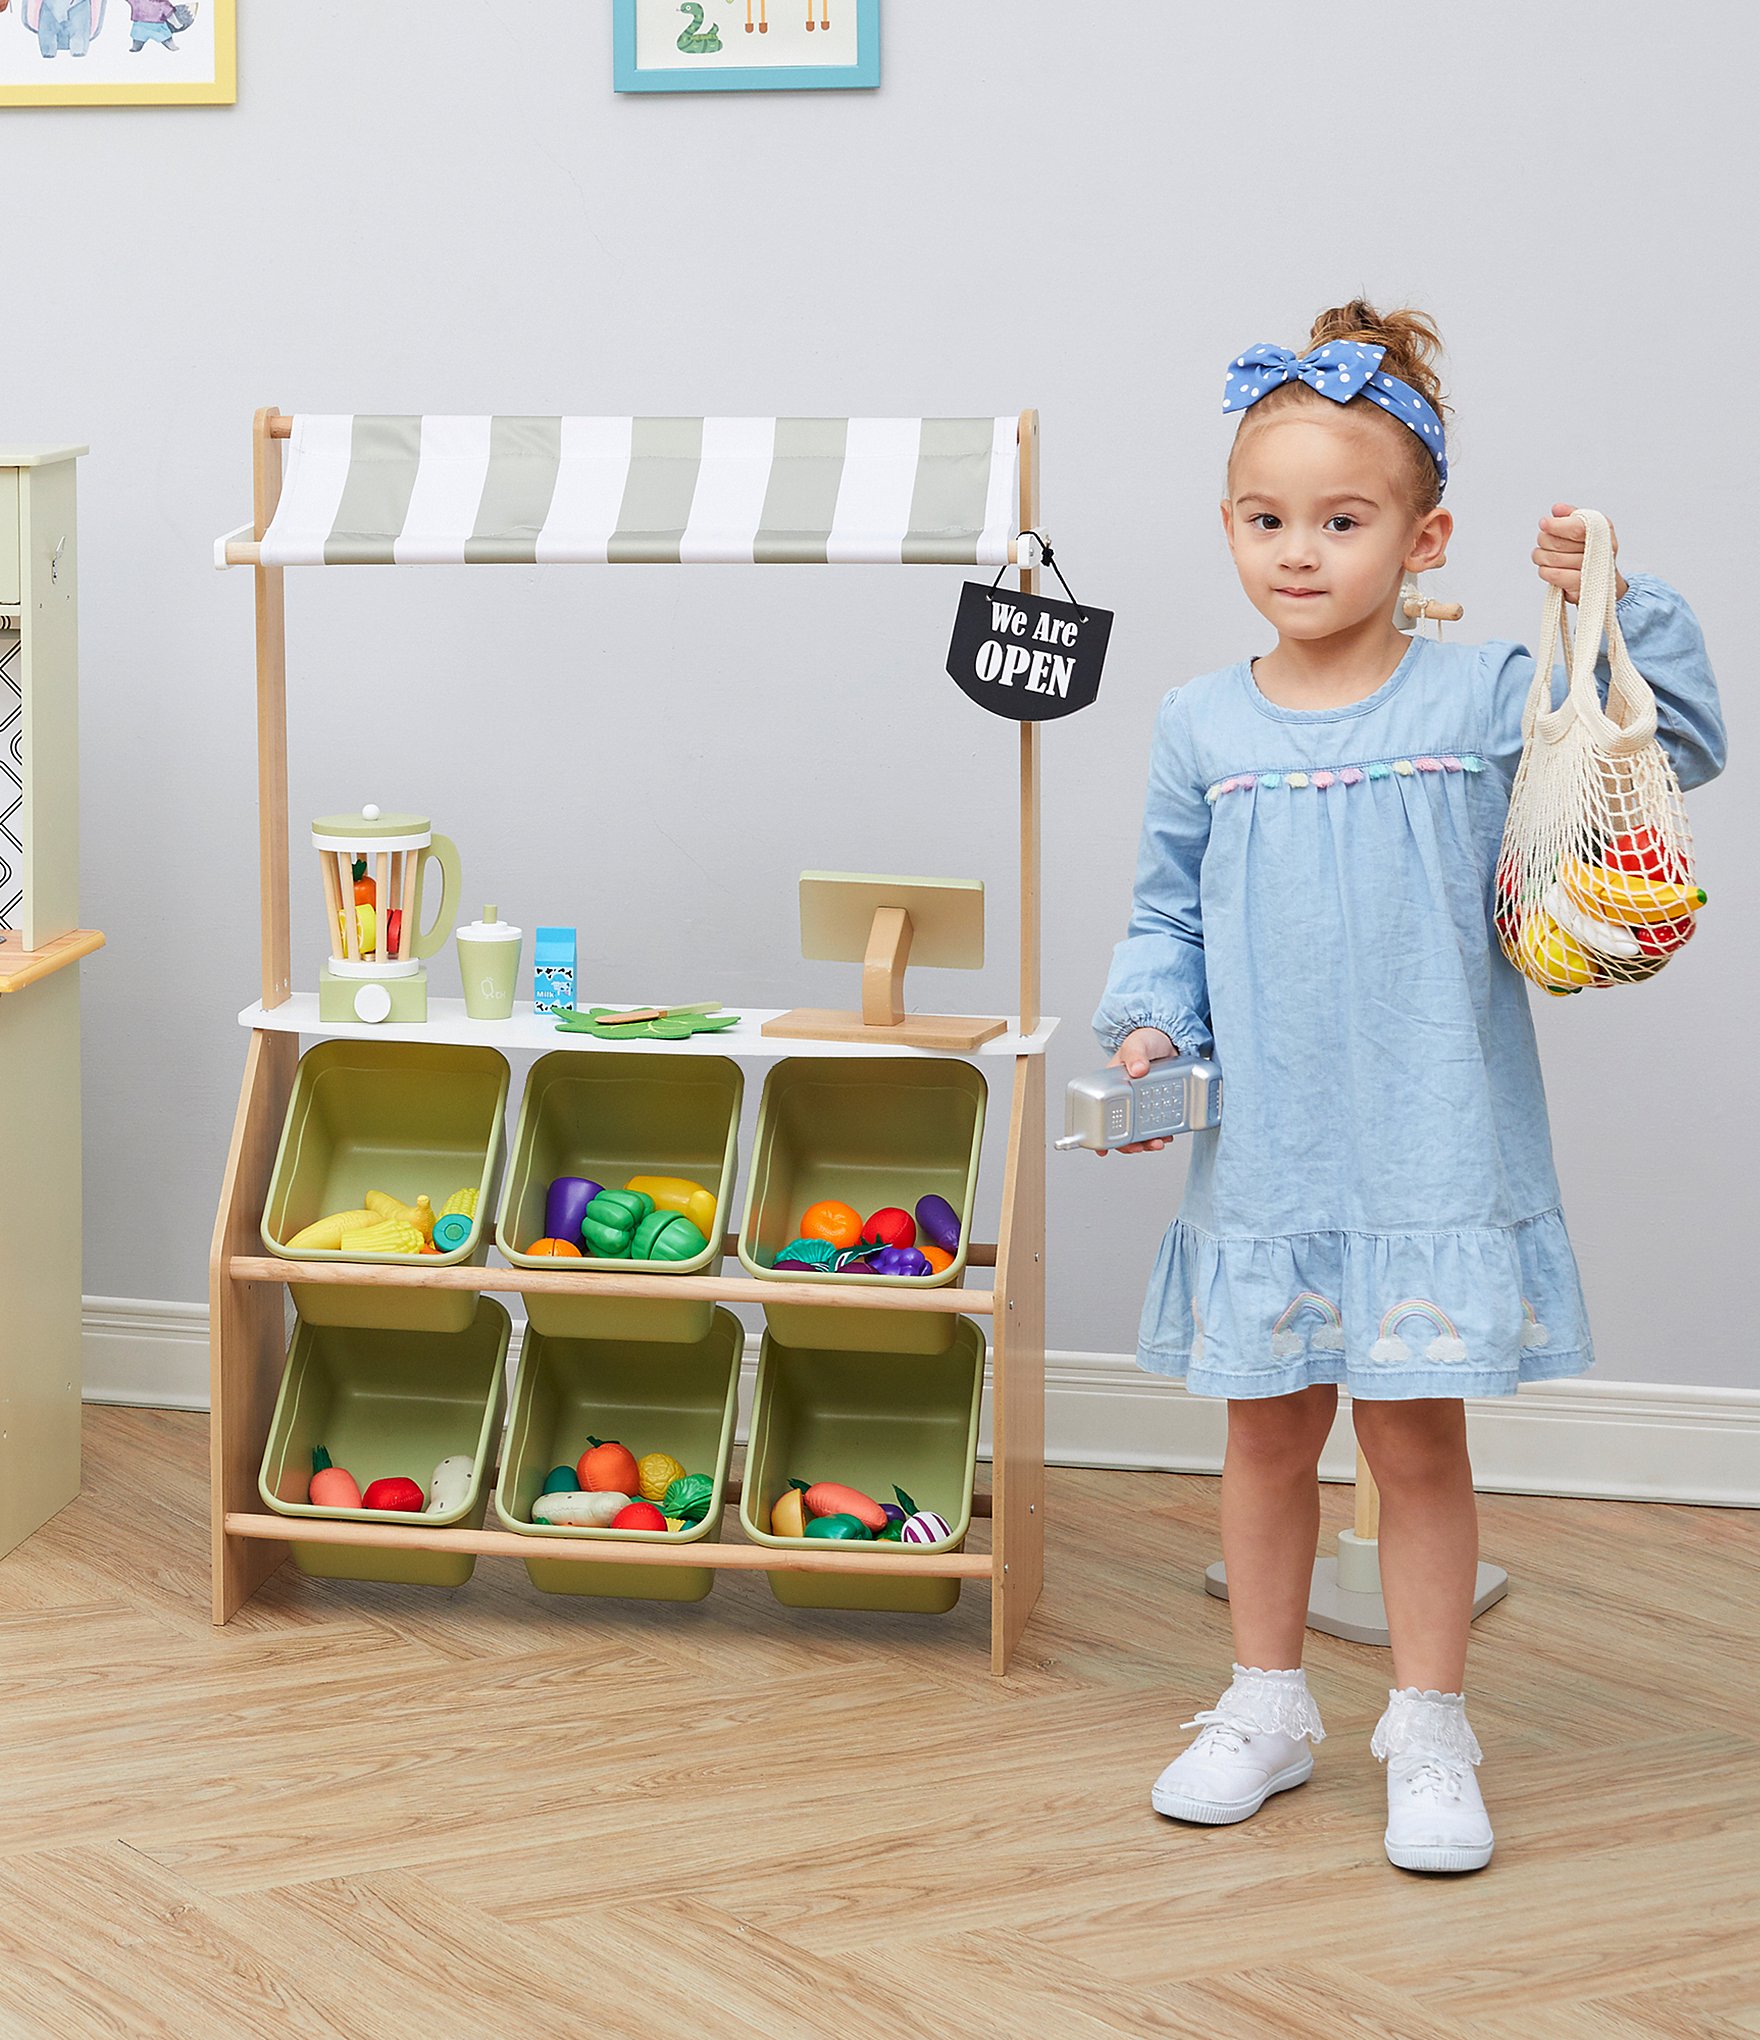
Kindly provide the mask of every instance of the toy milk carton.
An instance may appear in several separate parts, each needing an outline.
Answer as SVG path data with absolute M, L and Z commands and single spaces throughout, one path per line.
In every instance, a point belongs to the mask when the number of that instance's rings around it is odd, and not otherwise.
M 576 991 L 576 931 L 572 927 L 541 927 L 536 930 L 534 956 L 534 1007 L 537 1012 L 566 1012 L 574 1008 Z

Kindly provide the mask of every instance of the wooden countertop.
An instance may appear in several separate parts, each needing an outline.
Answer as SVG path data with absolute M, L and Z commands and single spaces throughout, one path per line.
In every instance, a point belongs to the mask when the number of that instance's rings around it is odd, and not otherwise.
M 77 929 L 34 951 L 24 949 L 21 936 L 11 932 L 0 934 L 0 995 L 14 993 L 90 955 L 105 945 L 105 935 L 97 930 Z

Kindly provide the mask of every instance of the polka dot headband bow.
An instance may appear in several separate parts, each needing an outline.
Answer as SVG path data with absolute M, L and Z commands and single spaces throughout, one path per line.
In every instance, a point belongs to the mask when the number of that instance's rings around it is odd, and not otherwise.
M 1297 379 L 1329 399 L 1342 404 L 1361 396 L 1394 416 L 1420 439 L 1437 466 L 1440 486 L 1447 485 L 1447 465 L 1442 424 L 1437 412 L 1413 387 L 1379 368 L 1385 349 L 1382 345 L 1341 340 L 1324 343 L 1302 357 L 1275 344 L 1260 343 L 1236 358 L 1226 373 L 1223 412 L 1244 411 L 1281 384 Z

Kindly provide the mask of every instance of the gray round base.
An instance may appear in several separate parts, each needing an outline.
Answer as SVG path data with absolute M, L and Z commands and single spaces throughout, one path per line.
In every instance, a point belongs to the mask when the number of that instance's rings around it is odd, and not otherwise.
M 1338 1559 L 1329 1556 L 1315 1559 L 1306 1626 L 1359 1643 L 1386 1646 L 1390 1641 L 1383 1601 L 1379 1593 L 1353 1593 L 1338 1587 Z M 1509 1590 L 1509 1576 L 1504 1568 L 1481 1562 L 1478 1567 L 1472 1615 L 1474 1619 L 1501 1600 Z M 1206 1569 L 1205 1592 L 1224 1600 L 1229 1598 L 1224 1564 L 1219 1560 Z

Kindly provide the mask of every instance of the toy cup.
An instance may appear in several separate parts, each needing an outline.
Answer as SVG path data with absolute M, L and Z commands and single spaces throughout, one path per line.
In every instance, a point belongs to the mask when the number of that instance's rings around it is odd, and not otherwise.
M 475 1020 L 505 1020 L 512 1014 L 523 931 L 500 920 L 495 905 L 487 905 L 482 920 L 459 928 L 456 936 L 467 1016 Z
M 422 963 L 444 945 L 452 931 L 461 883 L 459 856 L 451 840 L 434 834 L 427 818 L 409 814 L 389 814 L 370 804 L 357 813 L 319 818 L 312 824 L 311 841 L 319 854 L 328 921 L 329 953 L 320 975 L 320 1017 L 324 1022 L 421 1023 L 427 1019 L 427 975 Z M 431 924 L 423 927 L 423 894 L 430 867 L 439 866 L 442 893 Z

